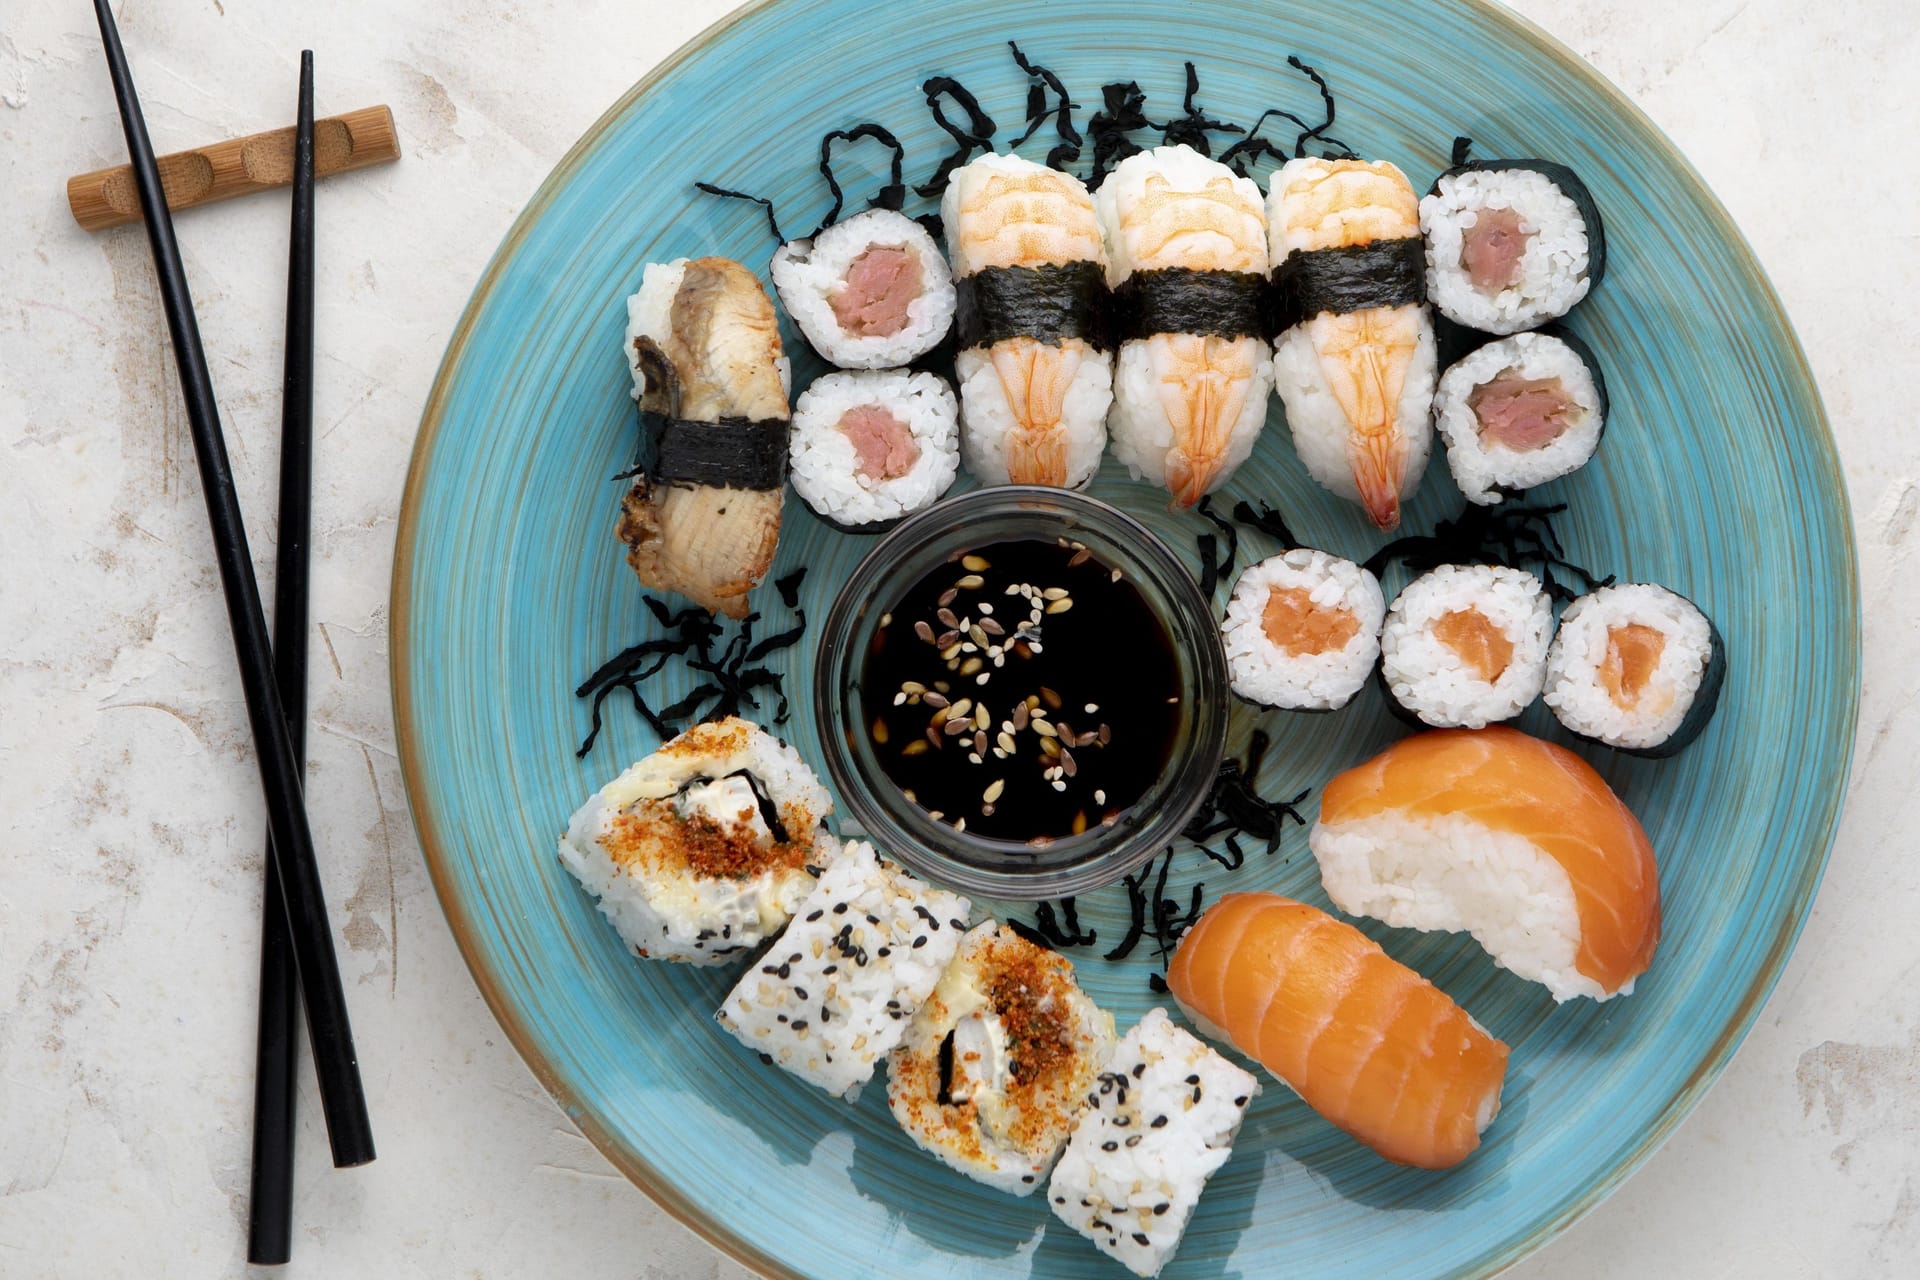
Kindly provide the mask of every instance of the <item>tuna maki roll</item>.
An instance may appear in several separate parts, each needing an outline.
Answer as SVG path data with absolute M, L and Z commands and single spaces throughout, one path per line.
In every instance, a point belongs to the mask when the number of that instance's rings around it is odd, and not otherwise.
M 1155 1277 L 1173 1255 L 1210 1176 L 1228 1161 L 1248 1104 L 1261 1090 L 1256 1078 L 1172 1022 L 1164 1009 L 1154 1008 L 1123 1038 L 1106 1064 L 1050 1180 L 1048 1194 L 1054 1215 L 1141 1277 Z
M 1315 549 L 1293 549 L 1249 567 L 1236 582 L 1221 628 L 1234 692 L 1263 706 L 1325 712 L 1346 705 L 1365 683 L 1378 658 L 1385 603 L 1379 581 L 1363 567 Z
M 1725 673 L 1725 650 L 1715 625 L 1696 605 L 1674 592 L 1652 584 L 1625 584 L 1601 588 L 1567 606 L 1548 658 L 1545 700 L 1563 726 L 1580 737 L 1637 755 L 1661 758 L 1675 754 L 1698 737 L 1715 711 Z
M 1250 453 L 1265 420 L 1273 373 L 1260 309 L 1267 280 L 1267 240 L 1264 208 L 1257 184 L 1183 144 L 1138 153 L 1119 162 L 1094 197 L 1106 244 L 1118 347 L 1113 408 L 1108 421 L 1115 457 L 1139 477 L 1171 490 L 1175 507 L 1188 507 L 1226 482 Z
M 770 273 L 781 300 L 807 340 L 823 358 L 842 368 L 873 369 L 904 365 L 933 349 L 946 335 L 954 314 L 955 296 L 945 260 L 933 238 L 914 220 L 892 210 L 872 209 L 843 220 L 809 238 L 785 243 L 773 256 Z
M 965 1175 L 1020 1197 L 1035 1191 L 1051 1166 L 1114 1044 L 1113 1020 L 1079 989 L 1068 959 L 990 921 L 972 930 L 889 1060 L 889 1103 L 894 1116 L 915 1143 Z
M 958 471 L 957 405 L 945 381 L 930 373 L 888 370 L 827 374 L 814 381 L 796 400 L 790 444 L 790 475 L 795 490 L 816 515 L 849 532 L 878 532 L 937 501 L 953 483 Z
M 1462 494 L 1478 505 L 1498 504 L 1507 495 L 1565 476 L 1590 461 L 1604 432 L 1608 404 L 1604 380 L 1590 349 L 1572 334 L 1524 333 L 1485 344 L 1449 368 L 1439 381 L 1434 407 L 1435 425 L 1446 445 L 1449 465 Z
M 1389 531 L 1399 524 L 1402 502 L 1416 490 L 1428 461 L 1436 358 L 1433 328 L 1426 309 L 1417 198 L 1403 173 L 1390 163 L 1315 158 L 1292 160 L 1273 174 L 1267 203 L 1271 258 L 1285 323 L 1274 343 L 1274 377 L 1298 456 L 1314 479 L 1335 494 L 1359 502 L 1378 528 Z
M 1381 682 L 1392 706 L 1402 717 L 1426 726 L 1478 728 L 1515 717 L 1540 695 L 1554 625 L 1550 602 L 1538 578 L 1522 570 L 1497 566 L 1445 565 L 1412 580 L 1392 603 L 1382 632 Z
M 828 794 L 795 751 L 744 719 L 730 718 L 694 726 L 631 767 L 595 794 L 574 814 L 558 846 L 561 862 L 598 901 L 600 909 L 638 956 L 711 966 L 737 959 L 782 928 L 798 903 L 813 887 L 822 819 L 833 810 Z
M 1599 212 L 1585 184 L 1567 167 L 1540 159 L 1471 161 L 1442 173 L 1420 205 L 1420 226 L 1427 240 L 1427 290 L 1430 300 L 1447 318 L 1470 328 L 1502 335 L 1532 329 L 1567 314 L 1603 278 L 1605 263 L 1604 233 Z
M 1104 323 L 1106 296 L 1104 249 L 1091 195 L 1079 179 L 1013 155 L 987 154 L 954 171 L 941 204 L 957 294 L 955 370 L 960 392 L 963 454 L 969 470 L 985 485 L 1011 483 L 1083 488 L 1098 469 L 1106 443 L 1104 421 L 1112 401 L 1112 360 Z
M 722 1026 L 763 1057 L 838 1097 L 854 1098 L 887 1052 L 902 1038 L 914 1013 L 930 994 L 965 933 L 970 904 L 966 898 L 919 882 L 877 855 L 870 844 L 853 841 L 834 853 L 784 933 L 735 986 L 716 1015 Z

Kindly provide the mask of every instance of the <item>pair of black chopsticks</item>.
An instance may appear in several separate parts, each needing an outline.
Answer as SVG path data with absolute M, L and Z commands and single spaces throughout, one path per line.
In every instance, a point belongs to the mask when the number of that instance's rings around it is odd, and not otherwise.
M 302 791 L 310 506 L 314 241 L 312 53 L 302 54 L 289 270 L 275 620 L 280 649 L 277 665 L 269 639 L 195 314 L 153 151 L 108 0 L 95 3 L 178 367 L 266 798 L 269 832 L 263 931 L 249 1261 L 280 1263 L 289 1257 L 296 1055 L 295 1005 L 303 1000 L 327 1129 L 337 1167 L 359 1166 L 374 1159 L 374 1145 Z

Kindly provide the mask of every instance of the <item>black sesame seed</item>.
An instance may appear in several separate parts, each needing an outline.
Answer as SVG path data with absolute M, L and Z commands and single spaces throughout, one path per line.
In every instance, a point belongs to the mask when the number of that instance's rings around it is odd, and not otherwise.
M 822 968 L 822 975 L 831 975 L 837 972 L 838 968 L 838 964 L 828 964 Z
M 1163 1215 L 1170 1210 L 1170 1203 L 1163 1202 L 1154 1206 L 1152 1211 L 1155 1216 Z
M 1234 1098 L 1234 1105 L 1239 1106 L 1244 1106 L 1248 1103 L 1249 1099 L 1245 1094 Z
M 877 957 L 884 958 L 890 956 L 892 949 L 887 946 L 881 946 L 876 953 Z
M 963 920 L 956 918 L 949 921 L 949 923 L 955 930 L 964 930 L 965 924 Z
M 805 988 L 796 986 L 794 989 L 794 993 L 797 999 L 801 1000 L 805 1000 L 809 998 L 808 992 Z
M 1129 1148 L 1136 1147 L 1141 1141 L 1144 1135 L 1135 1134 L 1128 1137 L 1125 1141 L 1125 1145 Z
M 762 1064 L 772 1065 L 773 1061 L 771 1054 L 763 1052 L 758 1055 Z
M 796 1020 L 791 1023 L 791 1028 L 797 1031 L 804 1030 L 809 1024 L 804 1020 Z
M 788 1021 L 788 1015 L 784 1014 L 777 1014 L 775 1019 L 779 1022 L 784 1023 Z
M 1146 1247 L 1150 1242 L 1149 1238 L 1145 1233 L 1139 1232 L 1135 1232 L 1132 1238 L 1139 1244 Z
M 849 904 L 843 902 L 835 905 L 832 909 L 833 913 L 837 915 L 846 913 L 849 909 Z
M 1146 1068 L 1146 1063 L 1137 1063 L 1132 1070 L 1132 1075 L 1137 1079 L 1142 1077 Z
M 823 917 L 824 913 L 824 909 L 816 909 L 805 917 L 806 922 L 811 922 L 816 921 Z
M 761 967 L 761 973 L 774 976 L 783 976 L 777 966 L 766 965 Z
M 1113 1122 L 1116 1127 L 1125 1127 L 1130 1124 L 1130 1120 L 1128 1116 L 1121 1115 L 1114 1118 Z
M 1150 1128 L 1160 1128 L 1165 1126 L 1168 1122 L 1168 1117 L 1164 1115 L 1158 1115 L 1150 1123 Z
M 915 938 L 911 945 L 912 949 L 919 949 L 925 946 L 929 940 L 927 936 L 923 935 Z
M 1203 1094 L 1202 1089 L 1196 1086 L 1192 1092 L 1192 1100 L 1196 1105 L 1201 1101 Z
M 1200 1076 L 1197 1074 L 1192 1074 L 1185 1078 L 1185 1083 L 1192 1085 L 1198 1085 L 1200 1082 Z
M 1022 1176 L 1022 1182 L 1030 1184 L 1036 1180 L 1033 1174 L 1027 1174 Z
M 1102 1144 L 1102 1150 L 1106 1152 L 1113 1152 L 1117 1150 L 1119 1145 L 1117 1141 L 1110 1140 Z
M 1053 1198 L 1056 1205 L 1064 1205 L 1066 1202 L 1066 1198 L 1062 1196 L 1057 1196 Z

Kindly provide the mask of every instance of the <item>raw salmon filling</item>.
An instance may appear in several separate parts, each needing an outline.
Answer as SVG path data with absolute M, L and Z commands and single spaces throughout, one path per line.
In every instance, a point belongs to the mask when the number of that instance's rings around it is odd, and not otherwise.
M 1637 705 L 1646 686 L 1659 665 L 1666 643 L 1666 636 L 1655 628 L 1637 623 L 1630 623 L 1609 629 L 1607 653 L 1599 668 L 1600 678 L 1615 704 L 1625 709 L 1631 709 Z
M 1475 607 L 1445 613 L 1432 627 L 1433 635 L 1457 655 L 1465 665 L 1489 684 L 1498 681 L 1513 659 L 1514 644 L 1486 615 Z
M 1295 656 L 1319 654 L 1344 648 L 1360 630 L 1360 622 L 1353 612 L 1341 607 L 1325 607 L 1315 603 L 1308 590 L 1298 587 L 1283 587 L 1270 590 L 1262 617 L 1262 629 L 1269 640 L 1285 653 Z

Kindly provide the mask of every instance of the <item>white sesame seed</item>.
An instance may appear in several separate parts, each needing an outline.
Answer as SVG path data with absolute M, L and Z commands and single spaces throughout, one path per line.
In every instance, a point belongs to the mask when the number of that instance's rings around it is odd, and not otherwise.
M 1090 702 L 1085 704 L 1084 711 L 1089 714 L 1097 713 L 1098 709 L 1098 705 L 1094 703 Z
M 977 589 L 984 585 L 984 580 L 978 573 L 970 573 L 958 579 L 954 586 L 968 590 Z
M 1043 594 L 1045 599 L 1049 601 L 1057 601 L 1067 597 L 1069 593 L 1066 589 L 1059 587 L 1049 587 L 1044 590 Z
M 1104 805 L 1106 800 L 1106 796 L 1103 789 L 1096 789 L 1094 793 L 1095 804 Z
M 1054 601 L 1046 607 L 1046 613 L 1052 615 L 1062 614 L 1070 610 L 1073 606 L 1073 601 L 1069 598 L 1061 598 Z
M 990 681 L 991 675 L 991 671 L 982 671 L 976 678 L 976 684 L 984 686 Z
M 993 611 L 993 606 L 989 603 L 983 603 L 978 604 L 979 612 L 984 616 L 990 616 Z
M 988 785 L 983 794 L 983 801 L 990 804 L 999 799 L 1004 792 L 1005 786 L 1004 779 L 997 779 Z
M 1064 792 L 1066 789 L 1066 784 L 1064 780 L 1055 779 L 1051 785 L 1056 792 Z
M 969 752 L 967 758 L 969 763 L 976 765 L 983 763 L 983 758 L 978 752 Z

